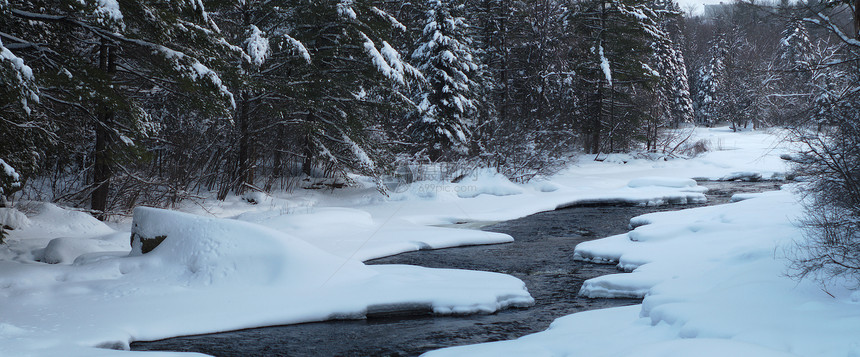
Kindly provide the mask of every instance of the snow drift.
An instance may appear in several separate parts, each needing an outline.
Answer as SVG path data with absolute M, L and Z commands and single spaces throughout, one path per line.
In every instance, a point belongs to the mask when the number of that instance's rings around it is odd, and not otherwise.
M 43 355 L 86 356 L 109 353 L 92 347 L 128 349 L 128 342 L 254 327 L 324 320 L 334 318 L 362 318 L 371 312 L 421 308 L 441 314 L 488 313 L 512 306 L 527 306 L 534 303 L 521 280 L 504 274 L 407 266 L 366 266 L 362 262 L 332 255 L 290 235 L 247 222 L 203 217 L 152 208 L 137 208 L 134 219 L 135 233 L 148 236 L 165 236 L 164 240 L 149 253 L 135 252 L 119 255 L 115 252 L 91 253 L 80 256 L 70 265 L 26 264 L 0 261 L 0 288 L 2 324 L 0 328 L 0 355 Z

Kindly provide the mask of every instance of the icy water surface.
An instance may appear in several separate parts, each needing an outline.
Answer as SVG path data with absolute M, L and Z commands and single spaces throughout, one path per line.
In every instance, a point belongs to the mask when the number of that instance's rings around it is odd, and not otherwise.
M 537 303 L 531 308 L 506 310 L 490 315 L 447 316 L 418 315 L 406 316 L 372 316 L 365 320 L 332 321 L 260 328 L 205 335 L 189 336 L 150 342 L 132 343 L 132 350 L 148 350 L 200 352 L 217 356 L 414 356 L 433 349 L 451 346 L 512 339 L 545 330 L 554 319 L 577 312 L 639 303 L 639 299 L 588 299 L 577 295 L 583 281 L 595 277 L 619 272 L 611 265 L 600 265 L 572 261 L 574 247 L 580 242 L 626 232 L 631 217 L 653 212 L 682 209 L 695 206 L 632 207 L 628 206 L 596 206 L 592 205 L 541 213 L 484 227 L 484 230 L 509 234 L 516 240 L 512 243 L 411 252 L 366 262 L 370 264 L 408 264 L 429 267 L 480 270 L 510 274 L 524 281 Z M 708 204 L 727 203 L 733 193 L 762 191 L 778 189 L 778 183 L 703 182 L 699 184 L 710 188 Z

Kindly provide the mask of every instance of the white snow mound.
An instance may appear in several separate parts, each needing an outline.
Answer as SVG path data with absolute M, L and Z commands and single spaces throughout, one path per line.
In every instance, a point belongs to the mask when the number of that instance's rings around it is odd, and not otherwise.
M 115 231 L 88 213 L 64 209 L 50 203 L 41 203 L 35 208 L 36 214 L 29 218 L 31 223 L 28 232 L 33 236 L 59 236 L 63 235 L 74 236 L 80 236 L 84 235 L 88 236 L 109 234 Z
M 75 262 L 78 257 L 82 255 L 96 255 L 100 253 L 107 252 L 127 253 L 128 247 L 128 236 L 126 233 L 118 232 L 98 237 L 91 238 L 75 237 L 63 237 L 51 239 L 45 248 L 35 252 L 35 258 L 40 261 L 51 264 L 69 264 Z
M 642 178 L 637 178 L 630 181 L 627 186 L 631 188 L 636 188 L 654 186 L 659 187 L 682 188 L 693 188 L 697 186 L 697 182 L 694 179 L 665 177 L 640 177 Z
M 265 284 L 285 283 L 306 285 L 331 279 L 341 270 L 351 272 L 352 278 L 373 276 L 374 272 L 357 261 L 348 261 L 322 251 L 306 242 L 284 233 L 258 225 L 241 221 L 210 218 L 172 211 L 138 206 L 134 212 L 133 231 L 146 237 L 166 236 L 165 240 L 151 252 L 147 254 L 181 266 L 187 270 L 186 275 L 193 280 L 208 283 L 227 281 L 253 282 Z M 132 250 L 132 255 L 140 255 L 139 251 Z
M 19 229 L 27 227 L 31 224 L 30 220 L 27 218 L 25 214 L 13 208 L 8 208 L 0 207 L 0 226 L 5 226 L 10 227 L 13 229 Z
M 479 195 L 484 194 L 496 196 L 500 196 L 517 195 L 523 193 L 522 187 L 513 183 L 503 175 L 487 170 L 483 172 L 476 173 L 469 177 L 458 183 L 457 195 L 461 198 L 473 198 Z
M 149 253 L 95 252 L 98 239 L 56 238 L 44 252 L 62 263 L 83 251 L 72 265 L 28 264 L 0 260 L 0 291 L 2 324 L 0 328 L 0 356 L 39 355 L 85 356 L 124 354 L 116 351 L 94 348 L 98 346 L 128 349 L 129 342 L 256 327 L 326 320 L 334 318 L 361 318 L 374 313 L 414 309 L 429 310 L 439 314 L 490 313 L 512 306 L 528 306 L 534 303 L 523 282 L 512 276 L 495 273 L 398 265 L 365 265 L 359 261 L 335 256 L 291 235 L 248 222 L 204 217 L 153 208 L 137 208 L 134 217 L 135 232 L 142 236 L 166 236 L 162 242 Z M 128 234 L 120 232 L 103 238 L 112 245 L 122 241 L 127 248 Z

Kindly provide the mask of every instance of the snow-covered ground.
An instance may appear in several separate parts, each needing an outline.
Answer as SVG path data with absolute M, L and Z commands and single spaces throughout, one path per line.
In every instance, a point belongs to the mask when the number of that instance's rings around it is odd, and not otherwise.
M 107 226 L 85 214 L 42 203 L 21 204 L 28 217 L 10 211 L 0 212 L 14 228 L 6 246 L 0 247 L 0 355 L 121 355 L 131 353 L 92 347 L 126 348 L 130 341 L 251 327 L 339 318 L 360 318 L 370 311 L 393 308 L 430 308 L 440 313 L 492 312 L 513 305 L 528 305 L 533 301 L 520 280 L 503 274 L 405 266 L 365 266 L 361 261 L 405 251 L 511 241 L 508 235 L 447 227 L 453 223 L 507 220 L 580 202 L 619 201 L 649 204 L 696 202 L 704 199 L 703 189 L 689 178 L 716 179 L 753 174 L 780 178 L 787 168 L 779 156 L 787 151 L 777 135 L 761 132 L 734 133 L 726 128 L 696 130 L 695 139 L 708 140 L 713 150 L 690 160 L 651 161 L 628 155 L 611 155 L 598 162 L 587 156 L 554 177 L 519 186 L 489 172 L 481 172 L 458 183 L 417 182 L 385 199 L 371 187 L 322 192 L 311 190 L 272 197 L 261 194 L 185 204 L 181 213 L 150 209 L 137 210 L 134 221 L 140 230 L 169 237 L 154 251 L 145 255 L 129 254 L 130 219 Z M 581 258 L 618 262 L 635 273 L 595 279 L 585 286 L 583 294 L 647 296 L 644 306 L 589 312 L 559 319 L 548 332 L 509 342 L 441 351 L 452 352 L 494 351 L 501 344 L 503 352 L 532 351 L 539 345 L 561 353 L 581 338 L 597 350 L 604 341 L 608 355 L 647 344 L 651 354 L 705 348 L 709 351 L 795 351 L 789 346 L 802 341 L 765 329 L 777 325 L 789 330 L 791 316 L 805 317 L 811 328 L 828 323 L 856 328 L 856 316 L 834 322 L 832 314 L 852 302 L 847 291 L 837 291 L 834 301 L 816 300 L 824 293 L 812 286 L 798 285 L 782 277 L 784 262 L 773 251 L 798 234 L 787 218 L 798 211 L 792 195 L 786 192 L 746 200 L 731 206 L 645 217 L 633 235 L 606 239 L 577 249 Z M 747 339 L 739 338 L 753 322 L 730 320 L 759 310 L 759 303 L 766 306 Z M 839 344 L 839 334 L 829 332 L 834 352 L 860 349 Z M 566 336 L 590 330 L 591 338 Z M 732 311 L 719 314 L 703 314 L 713 308 Z M 700 337 L 696 343 L 675 339 Z M 789 347 L 773 348 L 784 341 Z
M 580 294 L 597 297 L 645 297 L 641 305 L 578 313 L 557 319 L 547 331 L 526 336 L 516 340 L 446 349 L 426 354 L 430 356 L 568 356 L 860 356 L 860 292 L 847 290 L 837 281 L 826 290 L 814 282 L 804 281 L 799 283 L 787 277 L 785 249 L 802 236 L 795 223 L 802 212 L 793 194 L 787 188 L 780 191 L 765 193 L 731 204 L 644 215 L 633 219 L 631 223 L 640 226 L 626 234 L 580 244 L 576 249 L 578 259 L 616 262 L 631 273 L 622 273 L 595 278 L 585 282 Z

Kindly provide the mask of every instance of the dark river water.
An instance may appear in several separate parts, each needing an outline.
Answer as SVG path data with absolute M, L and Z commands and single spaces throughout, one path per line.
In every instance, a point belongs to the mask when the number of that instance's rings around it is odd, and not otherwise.
M 511 309 L 488 315 L 448 316 L 417 315 L 407 316 L 372 316 L 365 320 L 343 320 L 251 329 L 213 334 L 179 337 L 157 341 L 132 343 L 132 350 L 143 351 L 147 350 L 200 352 L 216 356 L 412 356 L 443 347 L 511 339 L 545 330 L 554 319 L 577 312 L 640 303 L 639 299 L 590 299 L 576 295 L 584 280 L 618 272 L 613 265 L 600 265 L 572 261 L 574 247 L 581 242 L 626 232 L 632 217 L 652 212 L 683 209 L 700 205 L 646 207 L 613 205 L 608 206 L 590 205 L 541 213 L 484 227 L 483 230 L 509 234 L 516 240 L 511 243 L 411 252 L 369 261 L 368 264 L 408 264 L 429 267 L 491 271 L 509 274 L 523 280 L 536 302 L 534 306 L 522 309 Z M 778 189 L 779 184 L 770 182 L 700 182 L 710 188 L 708 205 L 726 203 L 733 193 L 754 192 Z

